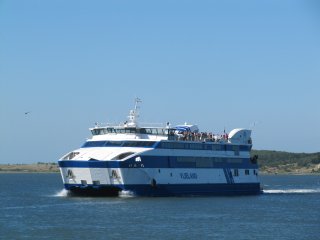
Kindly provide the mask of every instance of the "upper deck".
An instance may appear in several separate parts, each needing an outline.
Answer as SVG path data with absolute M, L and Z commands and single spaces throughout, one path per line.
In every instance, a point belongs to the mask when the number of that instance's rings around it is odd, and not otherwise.
M 134 110 L 131 110 L 128 117 L 128 120 L 123 123 L 117 125 L 107 124 L 103 126 L 96 124 L 94 128 L 89 128 L 93 136 L 91 140 L 93 141 L 110 140 L 144 140 L 159 141 L 163 140 L 176 141 L 205 142 L 211 142 L 227 144 L 252 145 L 251 134 L 251 130 L 245 129 L 234 129 L 228 134 L 224 132 L 223 134 L 215 134 L 211 132 L 200 132 L 197 125 L 189 125 L 187 124 L 171 127 L 169 122 L 164 125 L 154 126 L 156 125 L 148 126 L 139 126 L 137 119 L 139 116 L 138 112 L 140 99 L 136 99 Z

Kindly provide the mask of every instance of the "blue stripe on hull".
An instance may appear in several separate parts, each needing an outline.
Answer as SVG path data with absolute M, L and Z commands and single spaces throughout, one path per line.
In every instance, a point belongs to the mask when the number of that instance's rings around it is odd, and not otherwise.
M 137 163 L 135 160 L 136 156 L 128 159 L 124 161 L 114 160 L 107 161 L 91 160 L 87 161 L 67 160 L 63 160 L 57 161 L 60 167 L 88 168 L 138 168 L 143 166 L 145 168 L 198 168 L 196 162 L 178 162 L 178 157 L 158 156 L 145 156 L 141 155 L 141 162 Z M 235 158 L 242 161 L 238 163 L 229 162 L 230 158 L 223 158 L 223 162 L 216 162 L 212 163 L 213 167 L 199 167 L 202 168 L 243 168 L 258 169 L 258 164 L 252 164 L 249 158 Z M 212 161 L 209 158 L 208 161 Z
M 120 168 L 120 162 L 118 161 L 103 161 L 93 160 L 85 161 L 67 160 L 60 160 L 59 162 L 58 160 L 59 167 L 64 167 L 83 168 Z
M 216 196 L 220 195 L 224 196 L 229 195 L 256 195 L 261 193 L 260 187 L 260 183 L 243 183 L 239 184 L 159 184 L 155 186 L 147 185 L 109 185 L 91 186 L 93 185 L 83 186 L 75 184 L 65 184 L 65 188 L 76 194 L 83 195 L 104 195 L 102 196 L 116 195 L 119 191 L 124 190 L 132 191 L 135 194 L 139 196 L 196 196 Z

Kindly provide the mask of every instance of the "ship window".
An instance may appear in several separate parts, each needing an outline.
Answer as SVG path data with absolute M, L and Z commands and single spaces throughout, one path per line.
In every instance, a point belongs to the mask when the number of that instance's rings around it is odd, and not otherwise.
M 72 159 L 80 153 L 78 152 L 72 152 L 68 154 L 64 157 L 63 156 L 63 160 L 71 160 Z
M 93 181 L 93 185 L 98 186 L 96 185 L 100 185 L 100 181 L 96 180 L 97 181 Z
M 214 157 L 213 162 L 218 163 L 222 163 L 223 162 L 223 158 L 215 158 Z
M 124 128 L 120 128 L 115 130 L 117 131 L 115 132 L 120 133 L 125 133 L 125 129 Z
M 125 143 L 121 146 L 126 147 L 132 147 L 137 146 L 137 142 L 131 141 L 127 141 L 129 142 L 123 142 Z
M 184 143 L 176 142 L 174 143 L 172 143 L 173 148 L 176 149 L 184 149 Z
M 203 147 L 202 143 L 190 143 L 190 149 L 198 150 L 202 150 L 203 148 Z
M 250 149 L 250 147 L 243 145 L 238 146 L 240 147 L 240 151 L 249 151 Z
M 206 150 L 212 150 L 212 147 L 214 147 L 210 144 L 206 144 L 205 147 Z
M 232 148 L 233 152 L 234 150 L 234 155 L 237 155 L 238 157 L 239 153 L 239 146 L 237 145 L 233 145 Z
M 106 144 L 106 146 L 120 146 L 124 143 L 121 141 L 108 141 Z
M 174 149 L 189 149 L 189 145 L 188 143 L 178 142 L 162 142 L 159 144 L 159 148 Z
M 221 145 L 216 144 L 214 145 L 213 146 L 213 150 L 220 151 L 221 149 Z
M 123 147 L 152 147 L 155 142 L 156 141 L 126 141 L 125 143 L 124 141 Z
M 87 181 L 85 180 L 81 180 L 81 184 L 84 186 L 87 186 Z
M 147 134 L 152 134 L 152 130 L 153 129 L 147 128 L 145 129 Z
M 213 167 L 213 163 L 212 158 L 208 157 L 210 158 L 202 157 L 198 157 L 196 160 L 196 167 L 199 168 L 206 168 L 211 167 L 209 168 Z
M 92 129 L 91 131 L 92 135 L 100 135 L 104 134 L 104 133 L 103 129 Z
M 85 143 L 82 147 L 82 148 L 91 147 L 101 147 L 106 145 L 106 141 L 89 141 Z
M 146 141 L 148 142 L 143 142 L 144 146 L 152 146 L 156 143 L 153 141 Z
M 177 160 L 175 161 L 182 163 L 188 163 L 186 162 L 191 163 L 189 162 L 194 163 L 196 162 L 196 157 L 177 157 Z
M 136 133 L 136 128 L 125 128 L 125 133 Z
M 172 144 L 171 146 L 171 143 L 167 142 L 161 142 L 161 146 L 160 144 L 161 148 L 171 148 Z
M 227 159 L 227 162 L 230 163 L 241 163 L 244 161 L 242 159 L 238 158 L 231 158 Z
M 166 133 L 165 129 L 151 128 L 141 128 L 140 131 L 141 134 L 145 134 L 158 135 L 165 135 Z
M 111 159 L 114 160 L 120 160 L 125 158 L 135 153 L 133 152 L 124 152 L 126 153 L 122 153 L 118 155 Z
M 157 129 L 158 133 L 158 135 L 165 135 L 164 130 L 165 129 Z
M 239 172 L 238 169 L 234 169 L 234 176 L 239 176 Z
M 115 129 L 113 128 L 106 128 L 107 132 L 110 133 L 115 133 Z
M 140 134 L 146 134 L 146 129 L 145 128 L 141 128 L 139 131 Z
M 245 171 L 245 175 L 249 175 L 249 170 L 246 169 Z

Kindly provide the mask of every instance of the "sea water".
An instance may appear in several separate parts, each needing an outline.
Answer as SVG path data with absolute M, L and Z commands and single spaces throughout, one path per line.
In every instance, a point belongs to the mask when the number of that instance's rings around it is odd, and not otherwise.
M 320 239 L 320 175 L 298 176 L 261 176 L 261 180 L 264 187 L 264 194 L 257 196 L 219 197 L 164 197 L 160 198 L 150 197 L 137 197 L 128 192 L 121 193 L 120 197 L 103 197 L 97 198 L 68 196 L 68 192 L 62 188 L 62 182 L 59 174 L 0 174 L 0 239 L 238 239 Z

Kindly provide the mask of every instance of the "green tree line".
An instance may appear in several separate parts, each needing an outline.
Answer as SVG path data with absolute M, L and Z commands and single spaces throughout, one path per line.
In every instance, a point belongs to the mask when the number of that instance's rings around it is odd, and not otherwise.
M 252 150 L 251 154 L 252 156 L 257 155 L 258 155 L 258 163 L 261 168 L 266 167 L 277 167 L 280 165 L 292 164 L 296 164 L 299 167 L 307 167 L 311 166 L 315 164 L 320 164 L 320 152 L 314 153 L 294 153 L 281 151 L 259 150 Z

